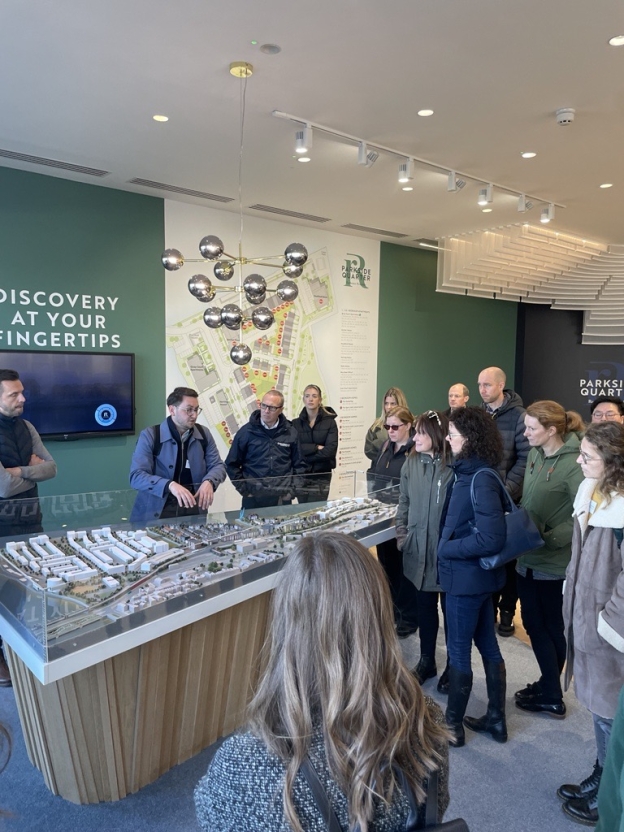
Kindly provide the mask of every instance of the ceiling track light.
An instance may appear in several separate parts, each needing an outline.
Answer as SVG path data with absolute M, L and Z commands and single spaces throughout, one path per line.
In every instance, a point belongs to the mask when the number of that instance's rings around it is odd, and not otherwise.
M 479 192 L 478 205 L 485 206 L 493 201 L 493 188 L 492 184 L 489 184 L 485 187 L 480 189 Z
M 413 180 L 414 174 L 414 163 L 413 159 L 409 158 L 404 162 L 399 165 L 399 172 L 398 179 L 399 183 L 406 183 Z
M 517 210 L 518 212 L 523 213 L 532 209 L 533 205 L 531 201 L 527 199 L 525 194 L 521 194 L 518 199 L 518 203 Z
M 303 130 L 298 130 L 296 133 L 296 137 L 295 152 L 298 154 L 307 154 L 312 147 L 313 139 L 313 135 L 311 126 L 308 123 Z
M 366 142 L 361 141 L 358 146 L 358 164 L 368 167 L 372 167 L 379 157 L 379 153 L 373 150 L 369 151 Z
M 553 203 L 550 203 L 549 205 L 542 208 L 540 219 L 541 223 L 547 224 L 554 219 L 555 215 L 555 207 Z
M 449 171 L 448 177 L 447 192 L 456 192 L 460 190 L 464 187 L 466 183 L 464 179 L 458 178 L 455 171 Z

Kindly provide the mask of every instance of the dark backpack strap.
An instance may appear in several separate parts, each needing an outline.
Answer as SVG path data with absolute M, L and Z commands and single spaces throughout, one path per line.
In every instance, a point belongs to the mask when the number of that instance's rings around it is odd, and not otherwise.
M 162 445 L 160 438 L 160 424 L 156 425 L 152 426 L 151 430 L 152 430 L 154 434 L 153 438 L 152 451 L 154 458 L 158 458 Z
M 200 441 L 202 445 L 202 449 L 204 454 L 205 454 L 208 443 L 208 441 L 205 428 L 201 424 L 197 423 L 195 425 L 198 429 L 201 435 Z
M 621 547 L 624 539 L 624 529 L 619 528 L 621 529 L 614 528 L 613 531 L 614 536 L 616 540 L 618 547 Z
M 509 494 L 501 477 L 494 469 L 488 468 L 483 468 L 476 471 L 472 478 L 470 489 L 471 500 L 474 512 L 476 504 L 474 489 L 474 484 L 478 475 L 484 473 L 488 473 L 497 480 L 501 487 L 503 495 L 503 504 L 507 506 L 506 511 L 511 512 L 517 511 L 518 507 L 514 503 Z
M 306 756 L 301 765 L 300 770 L 304 776 L 313 794 L 317 806 L 323 818 L 324 823 L 330 832 L 343 832 L 342 828 L 337 818 L 326 791 L 323 786 L 308 756 Z

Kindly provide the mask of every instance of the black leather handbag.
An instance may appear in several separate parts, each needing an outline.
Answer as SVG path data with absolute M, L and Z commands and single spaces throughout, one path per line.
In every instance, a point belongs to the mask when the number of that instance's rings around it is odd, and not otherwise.
M 408 799 L 410 810 L 404 829 L 396 832 L 416 832 L 425 828 L 431 832 L 470 832 L 466 822 L 460 818 L 448 822 L 438 823 L 437 817 L 438 809 L 438 774 L 434 771 L 428 779 L 425 819 L 424 826 L 419 821 L 419 807 L 412 789 L 403 771 L 399 767 L 394 768 L 401 789 Z M 344 832 L 330 803 L 329 798 L 310 760 L 306 756 L 300 768 L 313 794 L 317 806 L 322 815 L 329 832 Z M 357 826 L 355 832 L 360 832 Z
M 474 512 L 476 505 L 474 490 L 474 483 L 477 476 L 484 473 L 489 474 L 497 480 L 501 487 L 506 508 L 505 518 L 506 528 L 506 540 L 503 549 L 495 554 L 479 558 L 479 564 L 483 569 L 490 570 L 503 566 L 510 561 L 529 551 L 540 548 L 545 545 L 538 529 L 524 508 L 516 506 L 508 493 L 500 476 L 492 469 L 484 468 L 476 471 L 472 478 L 470 494 Z M 475 525 L 473 532 L 478 531 Z

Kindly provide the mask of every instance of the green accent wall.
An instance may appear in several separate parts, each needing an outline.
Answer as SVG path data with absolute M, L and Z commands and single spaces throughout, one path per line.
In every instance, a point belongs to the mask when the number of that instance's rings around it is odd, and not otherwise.
M 58 318 L 54 327 L 46 313 L 88 313 L 88 309 L 12 304 L 8 298 L 0 304 L 0 349 L 47 349 L 31 342 L 35 332 L 46 333 L 38 338 L 49 342 L 54 331 L 63 333 L 85 331 L 97 335 L 95 348 L 88 337 L 84 347 L 76 346 L 76 351 L 135 352 L 136 431 L 162 420 L 165 409 L 165 337 L 164 279 L 160 258 L 164 245 L 164 203 L 162 199 L 0 167 L 0 247 L 2 251 L 0 289 L 10 295 L 10 289 L 63 293 L 119 298 L 114 311 L 109 308 L 102 312 L 106 324 L 98 328 L 62 327 Z M 58 477 L 39 486 L 43 496 L 129 488 L 127 472 L 137 436 L 97 438 L 70 442 L 45 442 L 58 465 Z M 111 349 L 111 342 L 99 349 L 100 333 L 119 336 L 120 349 Z M 31 344 L 15 346 L 16 332 L 30 332 Z M 14 323 L 18 310 L 24 316 L 25 324 Z M 28 320 L 26 311 L 38 311 L 36 318 Z M 60 344 L 56 349 L 73 349 Z M 11 330 L 13 343 L 7 343 Z
M 436 292 L 437 253 L 382 242 L 380 257 L 380 283 L 377 388 L 377 410 L 384 391 L 395 385 L 405 391 L 411 410 L 416 414 L 428 409 L 444 410 L 448 407 L 447 390 L 454 383 L 465 383 L 470 390 L 470 404 L 481 403 L 476 383 L 480 370 L 488 366 L 499 366 L 507 373 L 507 386 L 513 387 L 516 349 L 517 303 L 469 297 Z

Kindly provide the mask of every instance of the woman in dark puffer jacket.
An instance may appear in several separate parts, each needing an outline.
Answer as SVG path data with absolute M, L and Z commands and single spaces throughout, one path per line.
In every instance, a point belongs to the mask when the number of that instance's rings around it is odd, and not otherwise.
M 307 473 L 314 475 L 303 478 L 303 489 L 297 492 L 298 503 L 328 500 L 332 471 L 336 466 L 336 458 L 338 443 L 338 429 L 336 423 L 336 414 L 334 409 L 323 406 L 321 388 L 311 383 L 305 389 L 303 395 L 304 407 L 298 417 L 291 422 L 298 434 L 303 457 L 308 467 Z

